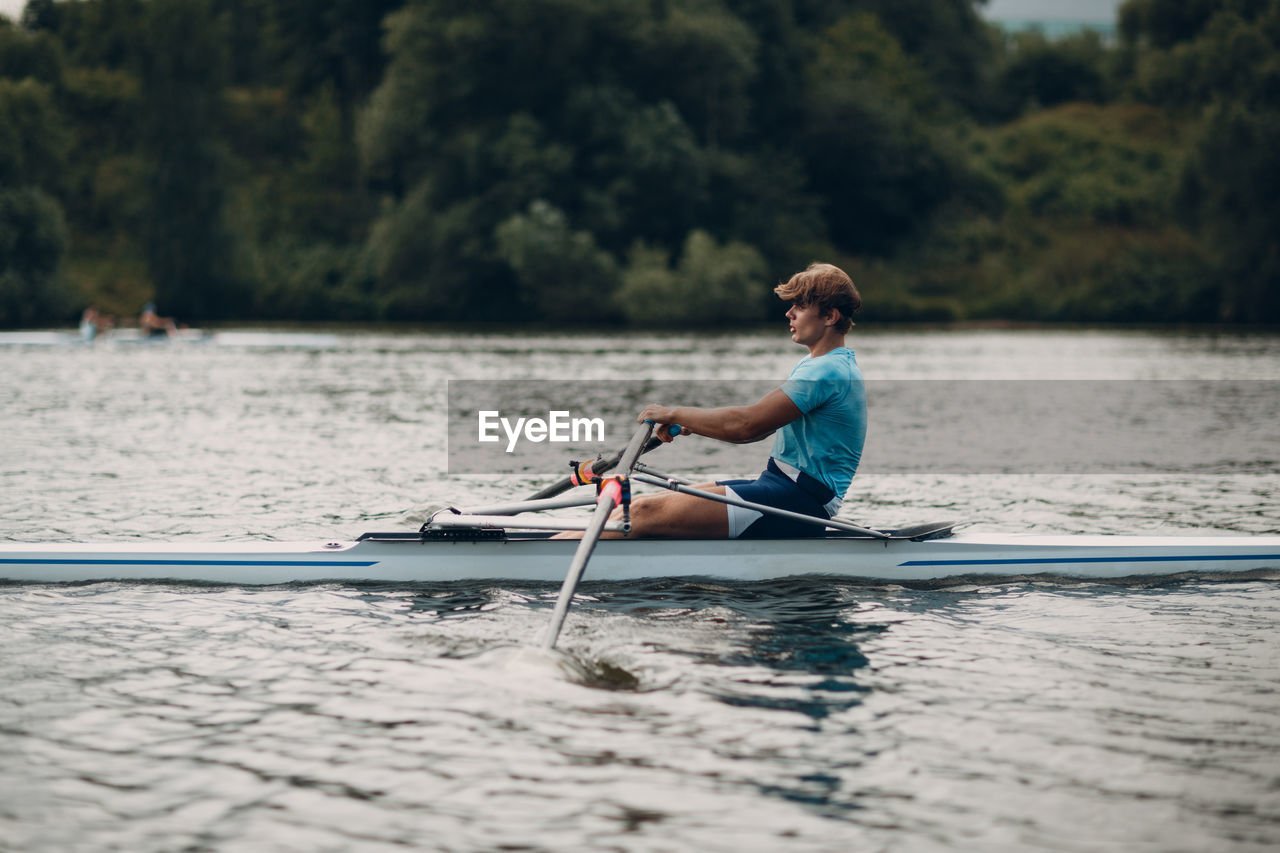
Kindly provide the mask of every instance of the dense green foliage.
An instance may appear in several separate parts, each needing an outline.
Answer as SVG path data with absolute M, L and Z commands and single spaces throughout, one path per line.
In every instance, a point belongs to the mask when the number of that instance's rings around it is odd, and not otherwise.
M 69 310 L 70 298 L 60 274 L 60 260 L 66 249 L 67 238 L 63 212 L 50 190 L 57 191 L 63 182 L 59 167 L 66 155 L 66 135 L 49 86 L 29 76 L 22 80 L 0 79 L 0 317 L 13 324 L 29 324 Z
M 1280 0 L 1129 0 L 1121 9 L 1117 44 L 1089 32 L 1053 41 L 1034 33 L 1007 35 L 981 21 L 973 0 L 30 0 L 18 22 L 0 21 L 0 326 L 67 322 L 88 302 L 127 316 L 151 298 L 184 322 L 242 319 L 677 324 L 753 323 L 775 316 L 771 285 L 815 258 L 843 264 L 862 286 L 869 318 L 1156 322 L 1280 322 Z

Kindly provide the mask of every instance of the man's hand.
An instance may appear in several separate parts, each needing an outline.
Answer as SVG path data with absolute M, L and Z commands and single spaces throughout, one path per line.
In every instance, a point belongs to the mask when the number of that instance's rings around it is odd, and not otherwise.
M 677 421 L 676 409 L 650 402 L 637 417 L 637 422 L 653 421 L 655 425 L 654 433 L 663 443 L 670 443 L 675 438 L 667 427 Z M 679 435 L 687 435 L 691 432 L 682 426 Z

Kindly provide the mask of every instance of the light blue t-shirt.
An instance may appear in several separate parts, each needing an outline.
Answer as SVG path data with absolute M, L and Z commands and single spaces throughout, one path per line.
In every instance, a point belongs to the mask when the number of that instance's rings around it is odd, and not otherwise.
M 862 375 L 851 349 L 840 347 L 816 358 L 805 356 L 793 369 L 781 389 L 802 413 L 801 417 L 776 431 L 771 457 L 797 469 L 822 482 L 832 489 L 837 500 L 842 499 L 853 479 L 859 463 L 866 435 L 866 397 Z

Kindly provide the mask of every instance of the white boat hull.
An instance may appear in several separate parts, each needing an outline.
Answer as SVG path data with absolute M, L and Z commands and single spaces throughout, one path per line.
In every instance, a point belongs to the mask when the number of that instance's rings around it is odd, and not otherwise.
M 880 541 L 843 536 L 795 540 L 608 540 L 600 542 L 586 572 L 585 581 L 626 581 L 649 578 L 697 576 L 749 581 L 815 574 L 888 581 L 928 581 L 948 578 L 1041 575 L 1068 578 L 1113 578 L 1204 573 L 1280 572 L 1280 536 L 1235 537 L 1048 536 L 964 533 L 941 539 Z M 489 541 L 421 541 L 413 535 L 327 543 L 171 544 L 37 544 L 0 546 L 0 580 L 45 583 L 115 580 L 163 580 L 251 585 L 330 581 L 447 582 L 483 580 L 561 582 L 577 543 L 551 540 L 540 534 L 514 535 Z

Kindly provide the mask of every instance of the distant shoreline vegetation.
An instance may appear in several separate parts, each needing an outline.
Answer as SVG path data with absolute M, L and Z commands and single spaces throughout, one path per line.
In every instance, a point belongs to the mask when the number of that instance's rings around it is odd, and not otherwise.
M 982 19 L 977 0 L 662 0 L 531 0 L 467 3 L 450 0 L 138 0 L 28 0 L 18 22 L 0 22 L 0 329 L 73 324 L 89 304 L 114 317 L 136 317 L 145 303 L 191 327 L 232 322 L 436 323 L 701 329 L 771 321 L 777 313 L 771 287 L 816 259 L 840 265 L 864 290 L 868 322 L 1199 323 L 1280 324 L 1280 77 L 1280 0 L 1125 0 L 1114 22 Z
M 1115 21 L 1023 18 L 988 18 L 989 21 L 1009 33 L 1022 33 L 1027 32 L 1038 33 L 1050 40 L 1056 40 L 1089 32 L 1095 32 L 1101 35 L 1106 42 L 1114 42 L 1117 37 L 1117 27 Z

